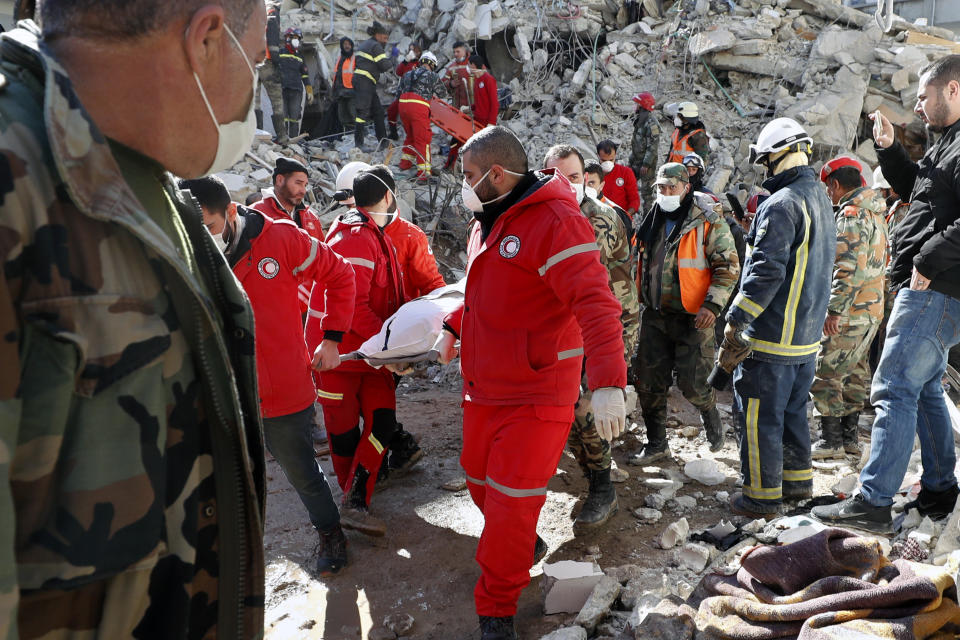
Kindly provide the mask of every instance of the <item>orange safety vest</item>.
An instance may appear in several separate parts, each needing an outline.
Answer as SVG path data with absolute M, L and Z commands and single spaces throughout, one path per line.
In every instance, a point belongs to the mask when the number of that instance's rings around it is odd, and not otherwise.
M 689 138 L 696 133 L 706 131 L 701 128 L 691 131 L 680 139 L 680 129 L 675 129 L 671 138 L 671 151 L 668 158 L 668 162 L 682 163 L 685 156 L 690 153 L 695 151 L 688 142 Z
M 343 87 L 349 89 L 353 89 L 353 77 L 356 64 L 356 55 L 349 57 L 346 64 L 341 65 L 343 60 L 342 56 L 337 59 L 336 68 L 340 73 Z
M 706 237 L 710 230 L 710 223 L 705 221 L 702 225 L 697 226 L 681 238 L 678 247 L 678 266 L 681 294 L 681 299 L 684 309 L 690 313 L 695 314 L 701 309 L 712 280 L 712 273 L 705 255 L 704 245 Z

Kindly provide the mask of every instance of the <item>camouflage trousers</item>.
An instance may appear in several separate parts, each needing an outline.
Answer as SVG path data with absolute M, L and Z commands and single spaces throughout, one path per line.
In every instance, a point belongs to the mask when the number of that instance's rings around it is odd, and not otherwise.
M 282 116 L 283 112 L 283 106 L 282 87 L 279 73 L 273 65 L 269 61 L 261 67 L 258 76 L 258 82 L 257 89 L 255 93 L 255 109 L 260 110 L 261 103 L 260 99 L 261 91 L 261 86 L 266 89 L 267 95 L 270 102 L 274 116 Z
M 652 207 L 655 201 L 654 191 L 653 193 L 656 170 L 650 169 L 646 176 L 638 179 L 638 187 L 639 193 L 642 199 L 641 211 L 647 211 Z
M 824 337 L 816 361 L 816 372 L 810 391 L 814 406 L 814 414 L 832 417 L 842 417 L 862 410 L 870 392 L 871 374 L 869 363 L 869 348 L 880 326 L 879 320 L 869 323 L 842 326 L 840 334 Z
M 697 329 L 693 324 L 695 315 L 685 313 L 659 312 L 647 306 L 642 312 L 635 383 L 637 388 L 639 404 L 647 427 L 647 437 L 649 442 L 656 444 L 664 442 L 668 393 L 676 375 L 676 384 L 688 401 L 701 411 L 707 411 L 715 406 L 715 394 L 707 379 L 713 367 L 715 356 L 714 332 L 712 327 L 707 329 Z
M 566 443 L 586 476 L 591 471 L 597 471 L 609 469 L 611 465 L 610 443 L 602 439 L 596 429 L 590 406 L 592 392 L 588 389 L 585 375 L 581 385 L 582 394 L 575 408 L 575 418 Z

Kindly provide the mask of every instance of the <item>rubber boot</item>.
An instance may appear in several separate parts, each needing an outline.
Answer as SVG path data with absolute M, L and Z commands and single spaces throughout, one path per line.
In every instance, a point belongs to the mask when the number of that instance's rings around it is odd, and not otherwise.
M 845 453 L 844 451 L 842 437 L 842 423 L 839 417 L 822 416 L 819 418 L 820 424 L 821 438 L 813 444 L 811 452 L 812 459 L 816 460 L 839 457 L 843 457 Z
M 517 640 L 518 637 L 514 625 L 513 616 L 501 617 L 479 616 L 479 620 L 481 633 L 481 640 Z
M 366 124 L 358 122 L 355 125 L 354 133 L 355 147 L 362 148 L 364 143 L 366 128 Z
M 842 417 L 842 438 L 843 448 L 846 453 L 857 456 L 861 456 L 861 450 L 858 439 L 858 428 L 860 413 L 858 412 Z
M 724 436 L 724 429 L 718 409 L 713 407 L 707 411 L 701 411 L 700 415 L 702 424 L 708 441 L 710 445 L 710 451 L 715 452 L 723 448 Z
M 350 492 L 344 496 L 344 501 L 341 510 L 341 527 L 348 529 L 352 529 L 366 535 L 379 537 L 385 535 L 386 529 L 384 522 L 370 514 L 366 499 L 366 483 L 370 473 L 360 465 L 356 470 Z
M 297 121 L 292 121 L 288 123 L 288 137 L 291 139 L 296 138 L 300 133 L 300 123 Z
M 274 114 L 271 115 L 271 119 L 275 133 L 275 138 L 276 142 L 282 144 L 287 140 L 285 123 L 283 117 Z
M 255 113 L 256 123 L 257 129 L 263 130 L 263 111 L 260 109 L 255 109 Z
M 574 528 L 585 529 L 590 529 L 598 527 L 606 523 L 618 510 L 618 501 L 616 492 L 610 478 L 610 468 L 590 471 L 589 481 L 589 492 L 581 510 L 574 523 Z
M 650 412 L 644 412 L 643 417 L 645 425 L 647 442 L 641 453 L 632 455 L 627 461 L 632 465 L 646 465 L 659 460 L 668 458 L 671 454 L 667 443 L 666 430 L 666 412 L 665 407 L 662 411 Z
M 395 141 L 399 141 L 399 134 L 398 129 L 396 123 L 389 123 L 389 132 L 388 136 L 391 140 Z

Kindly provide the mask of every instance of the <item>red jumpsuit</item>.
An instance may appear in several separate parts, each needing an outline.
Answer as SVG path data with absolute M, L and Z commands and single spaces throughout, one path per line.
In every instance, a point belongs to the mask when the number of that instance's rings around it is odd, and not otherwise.
M 394 244 L 401 269 L 405 299 L 410 300 L 421 297 L 447 284 L 440 273 L 426 234 L 415 224 L 402 218 L 398 217 L 383 230 Z
M 463 449 L 460 461 L 466 473 L 470 494 L 486 520 L 475 557 L 483 571 L 474 591 L 479 616 L 514 616 L 519 595 L 528 582 L 534 551 L 537 521 L 574 417 L 584 352 L 588 355 L 586 368 L 590 389 L 626 386 L 620 305 L 611 292 L 590 223 L 581 214 L 568 181 L 550 172 L 542 173 L 534 190 L 499 216 L 484 240 L 479 224 L 474 227 L 468 246 L 468 274 L 464 306 L 446 319 L 449 326 L 460 333 L 464 407 Z
M 389 125 L 396 127 L 399 111 L 399 98 L 397 98 L 388 106 L 387 113 L 387 120 Z M 399 64 L 395 71 L 398 78 L 402 78 L 404 74 L 419 65 L 418 61 L 404 61 Z
M 263 199 L 255 203 L 252 208 L 275 220 L 292 220 L 295 224 L 321 243 L 325 239 L 322 226 L 318 217 L 312 210 L 302 204 L 294 209 L 292 214 L 284 209 L 274 192 L 273 188 L 263 189 Z M 298 296 L 301 313 L 307 312 L 310 293 L 310 288 L 306 285 L 301 285 L 298 289 Z
M 431 128 L 429 100 L 416 93 L 407 92 L 402 94 L 399 99 L 399 113 L 406 135 L 403 150 L 403 156 L 398 166 L 400 170 L 406 170 L 416 165 L 418 178 L 424 178 L 429 176 L 432 170 L 431 157 L 432 130 Z
M 395 385 L 393 374 L 385 368 L 375 369 L 361 360 L 344 362 L 336 369 L 319 374 L 318 394 L 324 413 L 325 425 L 328 432 L 333 465 L 343 493 L 349 494 L 359 465 L 369 473 L 366 485 L 366 504 L 370 502 L 380 465 L 396 429 L 395 408 Z M 390 317 L 404 302 L 400 268 L 392 242 L 362 210 L 354 210 L 346 213 L 333 224 L 327 236 L 329 246 L 353 265 L 356 278 L 356 298 L 351 326 L 339 348 L 341 354 L 353 352 L 367 339 L 379 332 L 384 320 Z M 321 325 L 330 302 L 327 290 L 316 285 L 312 292 L 305 332 L 307 347 L 313 350 L 323 337 Z M 358 422 L 363 417 L 362 430 Z

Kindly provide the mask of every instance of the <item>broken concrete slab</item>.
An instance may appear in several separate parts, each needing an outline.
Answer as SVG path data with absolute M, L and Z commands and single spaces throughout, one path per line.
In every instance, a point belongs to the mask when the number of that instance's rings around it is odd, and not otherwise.
M 540 640 L 587 640 L 588 635 L 586 630 L 580 626 L 576 626 L 572 627 L 565 627 L 552 632 L 546 635 L 542 636 Z
M 663 549 L 670 549 L 684 542 L 687 538 L 689 534 L 689 525 L 686 518 L 681 518 L 666 527 L 660 535 L 658 539 L 658 546 Z
M 795 60 L 784 58 L 772 58 L 768 56 L 741 56 L 726 52 L 719 52 L 708 55 L 708 64 L 717 69 L 735 71 L 784 79 L 794 84 L 799 83 L 804 71 L 802 65 L 798 65 Z
M 601 620 L 609 614 L 610 608 L 621 592 L 621 585 L 619 581 L 609 576 L 604 576 L 596 585 L 577 617 L 575 622 L 589 632 L 593 631 Z
M 730 49 L 740 40 L 730 30 L 717 28 L 719 29 L 704 31 L 693 36 L 688 43 L 688 49 L 691 55 L 698 57 L 712 52 Z
M 567 560 L 543 565 L 544 577 L 542 583 L 542 587 L 544 599 L 543 606 L 545 615 L 551 615 L 557 613 L 579 613 L 596 585 L 604 578 L 604 574 L 594 562 L 579 562 Z

